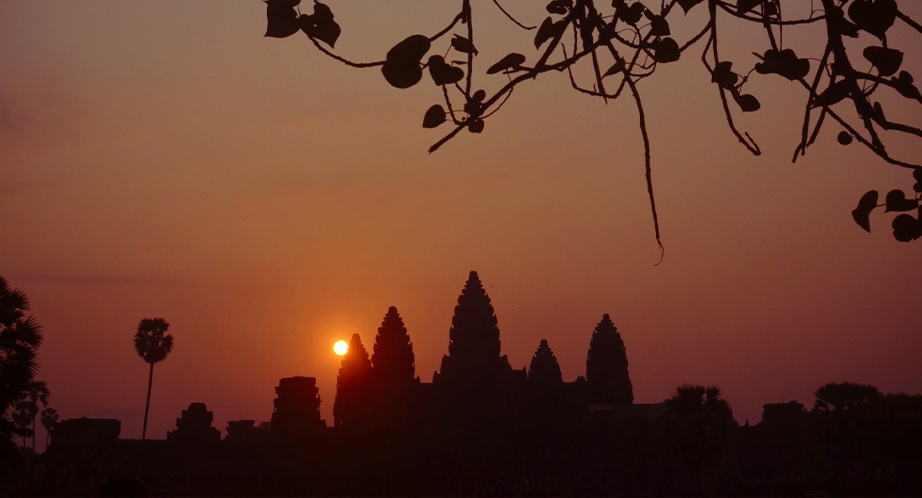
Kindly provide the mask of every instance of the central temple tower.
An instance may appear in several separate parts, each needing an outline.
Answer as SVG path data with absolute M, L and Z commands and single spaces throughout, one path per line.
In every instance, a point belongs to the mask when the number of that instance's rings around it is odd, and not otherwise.
M 449 353 L 442 358 L 440 373 L 435 374 L 434 383 L 459 384 L 481 383 L 495 381 L 497 376 L 511 369 L 506 356 L 500 356 L 500 335 L 494 310 L 489 297 L 486 293 L 476 271 L 471 271 L 456 305 L 449 334 Z

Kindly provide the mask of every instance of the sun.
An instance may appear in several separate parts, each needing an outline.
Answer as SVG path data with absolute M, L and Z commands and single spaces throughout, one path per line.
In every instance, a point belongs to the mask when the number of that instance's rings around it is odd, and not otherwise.
M 349 344 L 344 340 L 339 340 L 334 343 L 333 348 L 334 353 L 339 356 L 343 356 L 347 353 L 349 348 Z

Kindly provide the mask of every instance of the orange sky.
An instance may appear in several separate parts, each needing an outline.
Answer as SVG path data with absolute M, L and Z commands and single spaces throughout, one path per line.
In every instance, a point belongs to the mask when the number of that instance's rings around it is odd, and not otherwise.
M 448 129 L 422 130 L 422 114 L 442 96 L 429 80 L 408 91 L 389 87 L 377 69 L 351 70 L 321 56 L 304 36 L 264 40 L 265 14 L 262 2 L 0 2 L 0 274 L 27 293 L 46 335 L 38 378 L 49 383 L 52 404 L 65 417 L 121 418 L 123 437 L 140 437 L 148 370 L 130 341 L 141 318 L 161 316 L 171 322 L 175 351 L 155 368 L 149 435 L 163 437 L 189 402 L 206 402 L 222 431 L 230 419 L 269 420 L 277 379 L 298 374 L 318 377 L 324 417 L 331 423 L 338 359 L 331 351 L 332 341 L 359 333 L 368 349 L 389 305 L 397 306 L 413 340 L 418 375 L 427 383 L 447 351 L 451 314 L 469 270 L 476 268 L 496 308 L 504 353 L 515 368 L 525 367 L 541 339 L 548 339 L 568 381 L 583 373 L 591 330 L 609 312 L 626 343 L 636 402 L 658 402 L 684 381 L 719 385 L 741 421 L 757 422 L 764 403 L 796 399 L 810 406 L 814 389 L 829 381 L 872 382 L 885 391 L 922 392 L 922 324 L 920 245 L 894 242 L 887 215 L 872 214 L 872 235 L 856 227 L 849 214 L 866 189 L 912 188 L 910 174 L 886 165 L 856 144 L 844 148 L 834 142 L 839 129 L 830 124 L 807 156 L 792 164 L 805 94 L 782 77 L 755 76 L 748 89 L 762 101 L 762 110 L 736 119 L 764 148 L 762 157 L 751 157 L 726 128 L 715 89 L 697 57 L 700 49 L 641 84 L 653 148 L 653 173 L 665 253 L 661 266 L 648 205 L 636 111 L 628 98 L 606 104 L 571 92 L 565 75 L 552 74 L 519 89 L 479 136 L 463 133 L 432 156 L 425 151 Z M 453 17 L 445 3 L 330 3 L 343 32 L 336 51 L 361 60 L 375 59 L 408 34 L 436 32 Z M 474 4 L 482 70 L 512 50 L 534 56 L 531 34 L 512 31 L 489 1 Z M 726 52 L 739 66 L 751 66 L 765 45 L 756 35 L 737 36 Z M 530 2 L 503 2 L 530 24 L 544 17 Z M 919 144 L 896 142 L 889 150 L 918 161 Z M 904 68 L 922 68 L 921 54 L 906 54 Z M 791 32 L 789 39 L 809 44 L 810 35 Z M 480 80 L 497 89 L 502 75 Z

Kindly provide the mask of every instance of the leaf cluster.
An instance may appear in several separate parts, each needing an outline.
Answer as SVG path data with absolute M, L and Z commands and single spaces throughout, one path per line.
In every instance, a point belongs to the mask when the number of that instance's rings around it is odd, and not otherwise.
M 164 360 L 171 351 L 173 346 L 173 339 L 172 335 L 166 333 L 170 325 L 162 318 L 146 318 L 141 320 L 134 338 L 134 346 L 139 356 L 146 362 L 152 364 L 157 363 Z
M 718 93 L 728 127 L 741 144 L 756 156 L 762 152 L 756 142 L 733 123 L 736 112 L 751 113 L 763 108 L 757 96 L 744 90 L 752 73 L 768 77 L 779 76 L 806 89 L 800 141 L 794 152 L 793 161 L 817 140 L 823 124 L 833 120 L 841 129 L 836 139 L 844 145 L 857 141 L 889 164 L 917 170 L 921 165 L 889 156 L 883 141 L 885 133 L 900 133 L 922 140 L 920 126 L 888 120 L 875 94 L 882 90 L 922 105 L 922 97 L 912 75 L 902 67 L 905 52 L 888 45 L 887 34 L 898 20 L 919 34 L 922 27 L 899 9 L 895 0 L 822 0 L 806 17 L 783 16 L 785 0 L 670 0 L 651 7 L 652 2 L 613 0 L 609 4 L 592 0 L 552 0 L 542 7 L 548 14 L 538 26 L 526 26 L 508 13 L 498 0 L 492 2 L 520 30 L 533 31 L 534 54 L 509 53 L 479 73 L 472 2 L 461 0 L 459 11 L 445 28 L 430 36 L 414 33 L 390 48 L 382 61 L 357 63 L 329 52 L 317 39 L 333 47 L 340 31 L 328 6 L 316 1 L 312 16 L 297 13 L 298 0 L 267 0 L 268 37 L 286 37 L 301 29 L 322 52 L 352 67 L 380 67 L 386 82 L 403 90 L 419 84 L 427 71 L 432 84 L 442 92 L 441 102 L 433 103 L 423 114 L 422 127 L 437 128 L 449 123 L 452 129 L 428 149 L 432 153 L 465 129 L 472 133 L 482 133 L 486 120 L 501 108 L 516 87 L 549 72 L 567 72 L 573 90 L 608 101 L 628 94 L 636 106 L 644 144 L 647 185 L 657 242 L 660 238 L 652 183 L 650 149 L 643 104 L 638 84 L 655 73 L 659 65 L 681 60 L 695 44 L 703 43 L 700 59 Z M 723 60 L 719 47 L 721 28 L 728 22 L 743 22 L 765 33 L 766 46 L 752 62 Z M 794 26 L 816 30 L 818 58 L 801 56 L 784 44 L 783 31 Z M 704 24 L 693 28 L 693 35 L 684 39 L 674 38 L 672 24 L 693 22 L 686 15 L 694 9 L 708 9 Z M 857 54 L 842 41 L 844 37 L 866 42 Z M 916 239 L 915 231 L 901 228 L 897 239 Z M 483 75 L 495 90 L 489 92 L 474 82 Z M 865 228 L 865 203 L 855 220 Z M 899 226 L 908 226 L 907 215 L 899 215 Z M 745 68 L 734 71 L 734 63 Z M 739 110 L 730 108 L 731 99 Z

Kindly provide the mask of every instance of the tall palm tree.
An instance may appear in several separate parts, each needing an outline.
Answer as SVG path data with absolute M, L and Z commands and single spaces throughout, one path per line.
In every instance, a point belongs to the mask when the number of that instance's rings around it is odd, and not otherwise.
M 32 416 L 31 422 L 32 436 L 32 449 L 34 455 L 36 447 L 35 437 L 37 433 L 36 430 L 36 419 L 39 413 L 38 403 L 40 402 L 43 408 L 47 407 L 50 394 L 47 384 L 43 381 L 33 381 L 28 384 L 27 390 L 25 397 L 31 406 L 29 412 Z
M 151 393 L 153 369 L 155 363 L 163 361 L 172 350 L 173 342 L 173 337 L 166 333 L 170 325 L 162 318 L 146 318 L 141 320 L 134 338 L 134 345 L 139 356 L 146 362 L 150 364 L 150 369 L 144 420 L 142 432 L 142 440 L 146 439 L 146 433 Z
M 40 417 L 42 424 L 46 430 L 46 449 L 50 442 L 50 435 L 51 433 L 57 425 L 59 420 L 59 415 L 55 408 L 46 408 L 42 410 Z
M 7 280 L 0 275 L 0 418 L 3 418 L 6 413 L 25 393 L 37 370 L 36 353 L 42 342 L 41 328 L 33 316 L 24 316 L 30 308 L 29 302 L 26 296 L 21 290 L 11 288 Z
M 672 436 L 674 449 L 688 469 L 695 475 L 699 493 L 703 486 L 705 476 L 715 472 L 721 457 L 721 446 L 732 428 L 737 425 L 728 402 L 722 395 L 719 387 L 688 384 L 677 386 L 675 393 L 664 401 L 669 408 L 668 429 Z

